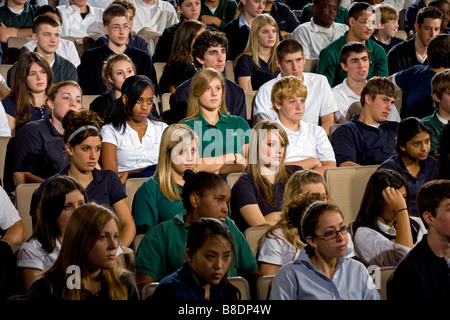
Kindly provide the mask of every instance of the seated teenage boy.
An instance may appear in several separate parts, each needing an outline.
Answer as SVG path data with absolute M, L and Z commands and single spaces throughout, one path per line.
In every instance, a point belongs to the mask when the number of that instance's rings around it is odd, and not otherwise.
M 396 89 L 392 82 L 387 78 L 383 77 L 372 77 L 366 84 L 361 93 L 361 104 L 363 108 L 359 116 L 353 116 L 350 121 L 347 121 L 340 125 L 333 133 L 331 137 L 331 141 L 335 154 L 338 167 L 349 166 L 371 165 L 380 164 L 392 155 L 394 151 L 394 140 L 396 137 L 397 122 L 389 121 L 386 120 L 394 107 Z

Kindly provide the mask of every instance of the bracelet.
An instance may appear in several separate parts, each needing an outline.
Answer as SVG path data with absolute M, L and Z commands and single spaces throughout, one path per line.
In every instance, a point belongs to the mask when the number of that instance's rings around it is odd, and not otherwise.
M 396 214 L 402 211 L 407 210 L 407 208 L 404 208 L 400 209 L 394 212 L 394 214 Z
M 237 164 L 237 157 L 236 153 L 232 153 L 234 154 L 235 161 L 234 159 L 234 164 Z

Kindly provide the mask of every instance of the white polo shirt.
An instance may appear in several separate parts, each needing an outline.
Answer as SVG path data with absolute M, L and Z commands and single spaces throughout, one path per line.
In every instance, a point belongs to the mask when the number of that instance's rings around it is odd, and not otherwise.
M 166 1 L 159 0 L 155 0 L 155 5 L 153 6 L 145 3 L 141 0 L 131 0 L 134 4 L 136 8 L 136 13 L 134 19 L 133 26 L 132 30 L 138 33 L 142 29 L 146 27 L 153 31 L 157 33 L 162 34 L 165 28 L 179 22 L 176 10 L 172 4 Z
M 62 18 L 61 35 L 62 37 L 66 36 L 70 36 L 80 38 L 92 35 L 100 35 L 104 34 L 103 27 L 103 22 L 102 17 L 104 9 L 96 7 L 94 7 L 88 4 L 89 12 L 83 20 L 80 13 L 76 10 L 76 6 L 65 5 L 56 7 L 59 11 Z
M 309 73 L 303 72 L 304 83 L 308 91 L 305 103 L 305 112 L 302 121 L 315 124 L 319 124 L 320 117 L 336 112 L 338 110 L 329 84 L 325 76 L 313 73 Z M 267 119 L 273 120 L 277 120 L 277 113 L 272 109 L 271 92 L 274 83 L 282 77 L 280 72 L 277 77 L 267 82 L 259 88 L 255 98 L 254 115 L 261 113 L 265 114 Z
M 117 152 L 118 172 L 130 171 L 147 167 L 151 165 L 157 164 L 162 133 L 167 126 L 167 123 L 147 119 L 147 129 L 142 139 L 142 143 L 139 139 L 138 133 L 127 124 L 123 134 L 122 130 L 118 131 L 111 124 L 107 124 L 102 127 L 102 142 L 107 142 L 117 146 Z
M 105 8 L 115 0 L 87 0 L 87 3 L 94 7 L 98 7 L 100 8 L 107 9 Z M 70 3 L 70 0 L 59 0 L 59 5 L 66 5 Z
M 313 157 L 317 158 L 321 161 L 336 161 L 334 152 L 332 146 L 324 129 L 317 125 L 308 123 L 301 120 L 300 123 L 300 131 L 292 131 L 284 126 L 277 117 L 276 121 L 283 127 L 287 134 L 289 139 L 289 144 L 286 151 L 285 163 L 300 161 Z
M 344 24 L 333 22 L 329 28 L 325 28 L 318 25 L 314 23 L 313 19 L 310 20 L 312 21 L 301 24 L 294 30 L 292 34 L 292 38 L 297 40 L 301 43 L 303 47 L 303 51 L 307 59 L 318 59 L 321 50 L 329 43 L 343 35 L 348 30 L 348 26 Z
M 347 77 L 343 82 L 339 84 L 332 88 L 332 93 L 333 93 L 338 110 L 335 114 L 335 120 L 338 121 L 342 117 L 345 119 L 348 109 L 352 103 L 360 101 L 360 96 L 353 92 L 349 87 L 347 81 Z M 387 120 L 391 121 L 400 122 L 401 120 L 400 115 L 396 107 L 393 107 L 387 119 Z
M 2 205 L 0 207 L 0 229 L 5 230 L 9 229 L 12 226 L 18 221 L 21 220 L 21 219 L 17 210 L 14 205 L 5 191 L 1 186 L 0 189 L 0 201 Z

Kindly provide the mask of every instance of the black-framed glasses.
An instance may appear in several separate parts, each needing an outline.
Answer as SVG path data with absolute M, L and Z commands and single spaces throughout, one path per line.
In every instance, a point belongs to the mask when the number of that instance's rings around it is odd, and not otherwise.
M 339 230 L 335 231 L 329 231 L 321 235 L 316 235 L 326 241 L 332 240 L 336 238 L 337 238 L 339 232 L 342 235 L 346 235 L 348 232 L 348 226 L 342 226 Z

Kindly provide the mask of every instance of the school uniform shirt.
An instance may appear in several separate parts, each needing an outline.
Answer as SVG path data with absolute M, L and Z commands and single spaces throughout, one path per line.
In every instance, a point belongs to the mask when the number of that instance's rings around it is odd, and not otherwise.
M 107 124 L 103 126 L 101 131 L 102 135 L 102 142 L 111 143 L 117 147 L 117 154 L 118 172 L 121 172 L 144 168 L 149 166 L 157 164 L 162 133 L 167 126 L 167 124 L 163 122 L 147 119 L 147 129 L 142 139 L 142 143 L 139 139 L 138 133 L 134 130 L 126 123 L 125 126 L 125 131 L 115 129 L 112 124 Z
M 72 41 L 62 38 L 60 38 L 59 44 L 55 52 L 62 57 L 68 60 L 77 68 L 80 63 L 80 57 L 77 50 L 75 45 Z M 23 46 L 26 48 L 31 52 L 32 52 L 36 49 L 37 45 L 33 40 L 32 40 L 27 43 Z
M 161 280 L 151 296 L 150 300 L 166 301 L 181 300 L 189 301 L 198 300 L 205 300 L 205 289 L 198 285 L 193 275 L 193 272 L 188 263 L 184 262 L 181 268 Z M 224 296 L 225 294 L 220 286 L 211 284 L 209 290 L 209 300 L 226 300 Z
M 449 275 L 450 269 L 450 260 L 443 257 L 438 257 L 431 249 L 427 241 L 427 234 L 422 239 L 398 265 L 393 275 L 392 280 L 388 282 L 387 289 L 387 294 L 388 300 L 400 300 L 435 301 L 450 301 L 450 279 Z
M 259 66 L 257 66 L 252 57 L 248 55 L 244 54 L 238 60 L 234 71 L 235 75 L 235 82 L 238 83 L 238 78 L 243 77 L 251 77 L 252 90 L 256 91 L 264 84 L 268 81 L 276 77 L 279 73 L 279 71 L 272 71 L 270 65 L 263 60 L 264 59 L 259 58 Z
M 405 13 L 405 24 L 406 32 L 409 33 L 409 31 L 414 30 L 414 25 L 416 22 L 416 18 L 419 10 L 422 8 L 427 6 L 426 2 L 423 0 L 419 0 L 415 2 L 414 2 L 407 7 Z
M 31 5 L 25 2 L 23 10 L 19 13 L 12 9 L 6 4 L 2 4 L 0 7 L 0 21 L 7 27 L 18 28 L 16 29 L 32 28 L 33 21 L 35 17 L 36 11 L 39 9 L 40 5 Z
M 155 175 L 143 183 L 136 193 L 133 203 L 133 207 L 132 210 L 137 230 L 137 233 L 145 233 L 154 226 L 164 221 L 173 219 L 176 214 L 181 213 L 185 213 L 186 211 L 181 200 L 177 201 L 172 201 L 166 198 L 161 191 L 160 186 L 159 178 Z M 176 186 L 181 197 L 183 188 L 182 186 L 176 184 Z
M 348 78 L 345 78 L 341 84 L 339 84 L 332 88 L 332 90 L 338 110 L 335 114 L 335 120 L 338 121 L 341 117 L 345 119 L 349 108 L 352 103 L 356 102 L 360 102 L 360 95 L 358 95 L 349 88 L 348 83 Z M 387 120 L 392 121 L 400 122 L 401 118 L 397 108 L 393 107 L 387 119 Z
M 8 195 L 2 187 L 0 187 L 0 203 L 2 204 L 0 207 L 0 229 L 2 230 L 6 230 L 13 226 L 17 221 L 21 220 L 21 218 L 16 208 L 12 202 Z
M 277 24 L 279 31 L 285 31 L 291 34 L 300 24 L 297 18 L 294 14 L 289 6 L 282 2 L 277 1 L 273 3 L 271 11 L 269 12 L 264 11 L 263 13 L 269 14 L 273 17 Z
M 340 60 L 339 58 L 340 50 L 347 42 L 346 38 L 348 31 L 339 38 L 331 42 L 320 51 L 316 73 L 326 76 L 331 87 L 333 87 L 343 81 L 347 77 L 347 73 L 342 69 Z M 364 43 L 370 51 L 370 59 L 369 72 L 367 78 L 367 80 L 374 76 L 386 77 L 389 75 L 387 58 L 384 49 L 373 41 L 369 39 Z
M 238 56 L 244 51 L 249 37 L 250 31 L 250 27 L 246 21 L 243 15 L 238 18 L 233 20 L 226 24 L 223 31 L 224 31 L 228 40 L 228 45 L 227 60 L 234 60 Z
M 448 122 L 448 121 L 439 116 L 438 111 L 436 108 L 431 115 L 427 116 L 422 119 L 423 123 L 427 126 L 428 129 L 432 131 L 431 140 L 431 145 L 430 152 L 433 153 L 435 152 L 438 146 L 439 142 L 439 137 L 443 129 Z
M 301 13 L 299 17 L 299 20 L 301 24 L 308 22 L 313 18 L 312 5 L 311 3 L 307 3 L 302 9 Z M 343 5 L 340 5 L 334 22 L 337 23 L 347 24 L 348 26 L 348 8 Z
M 63 300 L 62 293 L 62 288 L 66 286 L 67 281 L 66 277 L 54 277 L 50 281 L 49 278 L 46 274 L 44 277 L 37 280 L 30 287 L 27 298 L 29 300 L 34 300 L 57 301 Z M 135 281 L 131 273 L 127 272 L 119 272 L 119 276 L 120 280 L 125 286 L 127 293 L 127 300 L 131 300 L 135 301 L 140 300 Z M 105 279 L 101 278 L 101 287 L 99 292 L 95 294 L 90 293 L 87 289 L 82 288 L 83 294 L 87 294 L 87 300 L 104 301 L 110 300 L 109 293 L 109 287 Z M 49 282 L 52 281 L 52 288 Z
M 44 272 L 48 270 L 53 265 L 57 258 L 61 248 L 61 244 L 57 238 L 56 241 L 56 246 L 52 253 L 47 253 L 42 247 L 40 241 L 35 238 L 32 238 L 27 241 L 23 243 L 18 253 L 17 260 L 17 266 L 20 268 L 38 269 Z
M 11 130 L 9 126 L 8 119 L 6 115 L 5 109 L 3 105 L 0 100 L 0 136 L 11 136 Z
M 53 125 L 47 117 L 45 119 L 29 122 L 16 132 L 15 141 L 13 172 L 29 172 L 43 179 L 50 177 L 61 171 L 65 166 L 69 164 L 69 158 L 67 154 L 62 136 Z
M 319 125 L 320 118 L 327 115 L 338 111 L 331 88 L 324 76 L 314 73 L 308 73 L 304 72 L 302 82 L 306 85 L 308 92 L 305 103 L 305 109 L 302 121 Z M 277 119 L 277 115 L 276 111 L 272 109 L 271 95 L 271 91 L 275 82 L 282 78 L 282 76 L 280 72 L 277 77 L 262 85 L 258 91 L 255 98 L 255 105 L 253 111 L 254 116 L 261 113 L 265 119 L 274 121 Z
M 84 94 L 88 95 L 99 95 L 107 91 L 102 78 L 102 70 L 104 62 L 110 55 L 117 55 L 106 45 L 103 46 L 89 49 L 84 52 L 81 58 L 81 64 L 77 67 L 79 82 Z M 146 52 L 133 47 L 128 43 L 124 52 L 131 60 L 132 60 L 136 67 L 136 75 L 146 75 L 152 82 L 155 89 L 155 95 L 158 94 L 156 74 L 150 55 Z
M 296 28 L 292 33 L 292 38 L 299 41 L 303 47 L 303 51 L 305 58 L 310 59 L 318 59 L 321 50 L 328 44 L 332 41 L 342 36 L 348 30 L 348 26 L 346 24 L 333 22 L 329 28 L 325 28 L 315 24 L 312 18 L 311 21 L 303 23 Z
M 412 67 L 416 65 L 429 65 L 428 57 L 422 62 L 418 60 L 416 52 L 414 43 L 416 34 L 412 38 L 407 40 L 399 43 L 390 50 L 387 55 L 388 63 L 389 75 L 392 75 L 400 71 L 405 70 Z
M 377 220 L 377 225 L 381 232 L 393 237 L 393 240 L 389 239 L 381 233 L 371 228 L 365 227 L 359 227 L 354 235 L 354 243 L 356 255 L 360 261 L 368 267 L 374 265 L 381 267 L 396 266 L 407 254 L 411 249 L 401 244 L 396 243 L 395 239 L 397 232 L 395 228 L 386 225 Z M 415 244 L 417 244 L 427 232 L 427 230 L 419 217 L 409 217 L 413 220 L 418 223 L 417 238 Z
M 420 119 L 432 114 L 434 110 L 434 102 L 431 94 L 431 80 L 436 73 L 437 72 L 431 70 L 429 66 L 425 65 L 417 65 L 402 71 L 400 71 L 392 76 L 392 82 L 404 92 L 403 104 L 401 110 L 401 115 L 402 119 L 409 117 L 416 117 Z
M 325 131 L 323 128 L 317 125 L 305 122 L 301 119 L 300 124 L 300 131 L 293 131 L 285 127 L 277 117 L 276 123 L 277 121 L 287 133 L 289 140 L 289 144 L 286 151 L 285 163 L 300 161 L 313 157 L 317 158 L 321 161 L 336 161 L 333 148 Z
M 206 4 L 204 0 L 201 0 L 201 16 L 206 15 L 217 17 L 222 21 L 219 27 L 219 31 L 223 31 L 226 24 L 234 19 L 235 17 L 237 6 L 237 2 L 234 0 L 220 0 L 218 6 L 212 11 Z M 216 27 L 213 24 L 212 26 Z
M 275 204 L 272 205 L 263 201 L 259 193 L 258 187 L 254 178 L 254 177 L 246 172 L 244 172 L 235 183 L 231 191 L 232 196 L 230 201 L 231 217 L 234 221 L 241 232 L 244 232 L 249 226 L 240 212 L 241 208 L 247 205 L 257 204 L 263 216 L 275 212 L 281 211 L 283 200 L 283 198 L 286 181 L 276 181 L 274 188 L 274 198 Z
M 380 164 L 394 154 L 394 141 L 398 124 L 397 122 L 387 121 L 380 123 L 378 127 L 371 126 L 364 123 L 359 120 L 359 116 L 353 116 L 351 120 L 343 123 L 333 132 L 331 142 L 336 158 L 337 166 L 347 161 L 351 161 L 361 165 L 373 165 Z
M 103 20 L 102 18 L 104 9 L 96 7 L 94 7 L 87 2 L 88 11 L 87 15 L 83 19 L 80 13 L 72 8 L 69 4 L 65 5 L 61 5 L 57 7 L 62 19 L 61 32 L 61 37 L 69 36 L 77 38 L 82 38 L 87 36 L 96 35 L 100 35 L 104 34 L 103 25 Z
M 146 27 L 153 31 L 157 33 L 162 34 L 165 28 L 178 22 L 178 18 L 177 13 L 173 5 L 166 1 L 159 0 L 155 0 L 155 5 L 150 5 L 145 3 L 141 0 L 132 0 L 136 8 L 136 11 L 133 23 L 132 31 L 138 33 L 142 29 Z
M 41 107 L 35 107 L 30 104 L 30 115 L 29 122 L 43 119 L 48 118 L 49 114 L 49 109 L 43 106 Z M 3 102 L 3 106 L 6 113 L 7 114 L 14 118 L 16 118 L 16 106 L 14 98 L 12 96 L 8 96 Z
M 129 40 L 128 44 L 133 47 L 141 50 L 147 52 L 150 56 L 151 54 L 149 44 L 147 40 L 141 36 L 131 33 L 129 33 Z M 95 42 L 94 47 L 99 47 L 109 43 L 109 35 L 105 34 L 99 37 Z
M 158 282 L 165 277 L 180 268 L 185 260 L 185 244 L 189 228 L 189 224 L 184 223 L 183 218 L 183 213 L 175 215 L 174 219 L 163 222 L 150 229 L 142 240 L 140 244 L 136 259 L 136 272 L 144 273 L 152 277 Z M 245 276 L 258 269 L 256 260 L 243 233 L 239 231 L 234 222 L 227 217 L 224 223 L 229 229 L 234 241 L 236 249 L 236 263 L 233 269 L 229 268 L 228 272 L 228 276 Z
M 380 295 L 373 282 L 365 266 L 360 262 L 346 257 L 338 259 L 338 267 L 332 279 L 329 278 L 322 273 L 311 263 L 306 250 L 301 250 L 298 259 L 285 265 L 279 269 L 274 278 L 272 284 L 272 288 L 269 297 L 270 300 L 380 300 Z
M 113 205 L 123 199 L 127 198 L 124 187 L 116 173 L 110 170 L 99 170 L 95 168 L 92 172 L 93 176 L 93 179 L 85 189 L 89 201 L 102 205 L 110 209 L 113 209 Z M 59 175 L 68 175 L 69 173 L 70 165 L 67 165 L 60 173 L 45 180 L 41 183 L 36 194 L 32 197 L 31 208 L 36 208 L 39 203 L 46 185 L 51 179 Z
M 390 37 L 387 43 L 384 43 L 380 41 L 376 38 L 375 34 L 371 34 L 373 35 L 369 38 L 379 45 L 385 50 L 386 54 L 392 49 L 395 45 L 404 41 L 404 39 L 397 37 Z
M 419 161 L 421 169 L 418 174 L 417 178 L 411 175 L 406 167 L 400 154 L 395 154 L 381 164 L 377 170 L 382 168 L 386 169 L 390 169 L 396 171 L 401 174 L 408 184 L 410 197 L 409 196 L 409 201 L 410 207 L 409 212 L 410 216 L 420 217 L 416 204 L 416 200 L 417 194 L 419 190 L 426 182 L 431 181 L 437 179 L 438 170 L 435 159 L 431 156 L 427 156 L 426 160 Z
M 219 113 L 219 120 L 214 126 L 208 123 L 201 114 L 197 119 L 182 122 L 186 124 L 195 132 L 200 139 L 199 152 L 200 158 L 221 156 L 230 153 L 238 153 L 243 154 L 243 146 L 249 143 L 250 129 L 249 125 L 243 118 L 229 114 L 225 116 Z

